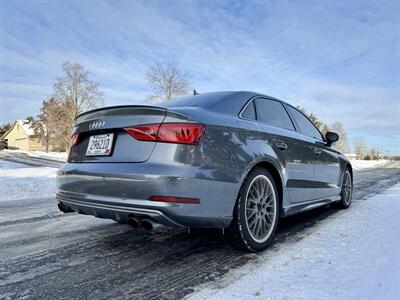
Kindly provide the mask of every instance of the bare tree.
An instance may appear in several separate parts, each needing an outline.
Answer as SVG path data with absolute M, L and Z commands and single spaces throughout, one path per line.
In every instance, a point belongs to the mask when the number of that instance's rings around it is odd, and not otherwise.
M 353 142 L 354 150 L 356 155 L 361 159 L 363 158 L 366 152 L 366 147 L 365 140 L 361 137 L 356 137 Z
M 322 136 L 325 136 L 327 132 L 331 131 L 331 130 L 328 125 L 324 123 L 322 126 L 323 127 L 318 129 L 320 129 L 322 134 L 324 135 Z
M 54 85 L 54 96 L 56 100 L 62 103 L 69 103 L 73 117 L 74 118 L 83 111 L 100 107 L 103 103 L 103 94 L 98 89 L 98 83 L 95 82 L 89 79 L 89 72 L 85 69 L 83 65 L 76 63 L 65 62 L 62 66 L 64 72 L 64 76 L 57 79 Z
M 152 89 L 153 93 L 150 97 L 151 100 L 155 99 L 159 99 L 163 101 L 168 101 L 176 97 L 188 94 L 189 90 L 190 82 L 189 84 L 188 74 L 181 72 L 178 68 L 177 63 L 156 63 L 155 65 L 150 67 L 146 74 L 147 79 L 149 84 Z
M 348 153 L 350 152 L 350 148 L 346 133 L 343 126 L 340 122 L 337 122 L 337 121 L 330 126 L 322 121 L 313 113 L 309 113 L 303 108 L 299 106 L 296 107 L 301 111 L 313 122 L 316 127 L 318 127 L 322 134 L 325 136 L 328 131 L 332 131 L 338 133 L 340 137 L 338 141 L 334 144 L 334 147 L 343 153 Z
M 64 72 L 63 76 L 57 79 L 53 86 L 54 90 L 54 96 L 55 102 L 51 109 L 51 117 L 58 119 L 58 122 L 52 124 L 52 131 L 54 128 L 54 139 L 56 144 L 56 148 L 63 150 L 67 149 L 69 145 L 73 125 L 73 121 L 76 116 L 85 111 L 99 107 L 103 105 L 103 95 L 98 88 L 99 84 L 89 79 L 89 72 L 85 69 L 83 65 L 76 63 L 66 62 L 61 66 Z
M 343 153 L 348 153 L 350 152 L 350 148 L 346 133 L 343 126 L 340 122 L 334 122 L 331 127 L 332 131 L 338 133 L 339 135 L 339 139 L 334 145 L 334 147 Z

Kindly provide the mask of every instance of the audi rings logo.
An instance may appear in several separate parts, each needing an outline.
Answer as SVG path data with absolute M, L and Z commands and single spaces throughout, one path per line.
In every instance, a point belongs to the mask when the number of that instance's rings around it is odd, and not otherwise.
M 101 120 L 97 120 L 99 121 L 95 121 L 89 124 L 89 129 L 92 130 L 96 130 L 104 128 L 105 124 L 105 121 Z

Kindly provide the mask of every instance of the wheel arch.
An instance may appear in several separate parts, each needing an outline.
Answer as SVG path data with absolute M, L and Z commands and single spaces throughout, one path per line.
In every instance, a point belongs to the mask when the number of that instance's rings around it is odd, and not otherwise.
M 280 211 L 279 216 L 281 217 L 285 215 L 283 207 L 284 184 L 284 180 L 280 171 L 279 172 L 280 168 L 275 163 L 269 160 L 265 159 L 256 162 L 251 165 L 245 174 L 245 175 L 241 183 L 241 187 L 250 173 L 250 172 L 254 170 L 256 168 L 262 168 L 270 172 L 270 173 L 273 178 L 276 185 L 278 191 L 279 209 Z
M 344 167 L 349 169 L 352 181 L 353 181 L 353 170 L 351 165 L 350 162 L 348 162 L 344 165 L 346 166 Z

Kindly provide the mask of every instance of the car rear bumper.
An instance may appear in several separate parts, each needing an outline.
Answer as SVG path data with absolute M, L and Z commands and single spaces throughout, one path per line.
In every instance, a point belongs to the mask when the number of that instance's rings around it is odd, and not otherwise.
M 225 228 L 230 224 L 238 190 L 237 183 L 218 180 L 214 177 L 206 176 L 203 171 L 186 166 L 181 168 L 177 166 L 173 167 L 174 176 L 164 174 L 169 173 L 164 165 L 146 164 L 75 164 L 71 163 L 63 166 L 58 173 L 58 189 L 57 197 L 58 201 L 79 213 L 126 222 L 130 216 L 141 218 L 150 218 L 157 222 L 167 226 L 190 227 L 208 227 Z M 199 204 L 158 202 L 149 200 L 152 195 L 196 198 L 201 200 Z
M 62 193 L 58 193 L 57 196 L 58 201 L 62 203 L 76 212 L 87 215 L 92 215 L 96 217 L 103 218 L 111 219 L 115 220 L 119 222 L 127 222 L 129 216 L 134 216 L 140 218 L 150 218 L 161 224 L 172 227 L 182 227 L 183 225 L 176 222 L 172 220 L 160 210 L 154 209 L 135 207 L 129 206 L 125 206 L 121 204 L 116 205 L 111 203 L 107 204 L 103 204 L 92 201 L 75 199 L 72 197 L 67 197 Z

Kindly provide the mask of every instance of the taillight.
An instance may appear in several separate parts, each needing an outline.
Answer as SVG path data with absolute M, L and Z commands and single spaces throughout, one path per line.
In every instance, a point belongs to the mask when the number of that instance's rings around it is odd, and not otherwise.
M 198 204 L 200 203 L 200 199 L 196 198 L 181 197 L 167 196 L 155 195 L 148 198 L 150 199 L 148 200 L 160 202 L 179 203 L 194 204 Z
M 157 135 L 159 130 L 160 124 L 150 124 L 146 125 L 141 125 L 127 128 L 123 128 L 127 133 L 133 137 L 138 140 L 145 141 L 157 141 Z
M 170 123 L 165 123 L 161 125 L 158 134 L 158 140 L 162 142 L 176 143 L 187 144 L 196 144 L 200 143 L 205 131 L 205 127 L 200 124 L 188 124 L 182 123 L 184 124 Z
M 71 137 L 71 147 L 74 146 L 78 143 L 79 133 L 73 133 Z
M 199 144 L 204 136 L 205 130 L 205 126 L 201 124 L 187 123 L 165 123 L 161 124 L 153 124 L 139 125 L 123 129 L 133 137 L 138 140 L 145 141 L 153 141 L 169 143 L 188 144 Z

